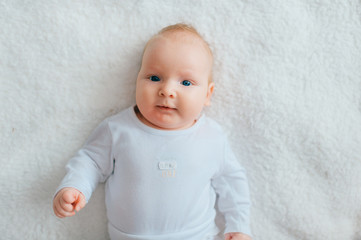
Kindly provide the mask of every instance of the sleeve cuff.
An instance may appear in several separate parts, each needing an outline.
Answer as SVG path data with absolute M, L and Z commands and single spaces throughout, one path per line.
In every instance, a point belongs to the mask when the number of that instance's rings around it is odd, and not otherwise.
M 252 236 L 251 229 L 250 230 L 250 225 L 248 222 L 248 221 L 243 222 L 241 221 L 233 221 L 230 219 L 226 220 L 225 233 L 238 232 Z

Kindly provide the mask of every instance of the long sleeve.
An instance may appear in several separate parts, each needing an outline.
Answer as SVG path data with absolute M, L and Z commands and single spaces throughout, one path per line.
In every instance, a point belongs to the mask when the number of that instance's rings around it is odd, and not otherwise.
M 250 200 L 248 183 L 245 170 L 240 165 L 230 147 L 227 141 L 225 141 L 224 154 L 225 156 L 223 166 L 220 173 L 212 180 L 212 184 L 218 196 L 218 208 L 225 218 L 226 228 L 224 233 L 233 232 L 241 232 L 251 236 L 249 214 L 250 216 Z
M 66 166 L 67 173 L 56 192 L 65 187 L 71 187 L 75 188 L 84 194 L 86 201 L 88 202 L 94 190 L 99 182 L 104 182 L 113 171 L 112 144 L 112 140 L 107 121 L 103 121 L 91 134 L 83 146 L 68 163 Z

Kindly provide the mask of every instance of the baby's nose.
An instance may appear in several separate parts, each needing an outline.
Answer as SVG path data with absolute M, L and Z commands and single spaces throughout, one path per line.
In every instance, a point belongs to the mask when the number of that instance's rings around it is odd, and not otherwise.
M 172 98 L 176 97 L 176 93 L 175 88 L 172 83 L 168 82 L 165 82 L 161 87 L 159 91 L 159 96 L 167 97 L 171 97 Z

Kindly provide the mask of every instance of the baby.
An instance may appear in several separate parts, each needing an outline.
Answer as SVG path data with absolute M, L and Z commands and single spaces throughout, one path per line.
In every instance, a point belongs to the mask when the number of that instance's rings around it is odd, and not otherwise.
M 218 124 L 202 113 L 203 107 L 209 105 L 214 88 L 212 76 L 213 55 L 208 45 L 193 27 L 182 24 L 176 24 L 165 28 L 149 40 L 145 47 L 141 65 L 136 84 L 136 105 L 104 120 L 94 131 L 83 146 L 67 165 L 67 173 L 59 187 L 53 202 L 54 213 L 60 218 L 72 216 L 85 206 L 99 182 L 106 182 L 106 203 L 109 235 L 112 240 L 212 240 L 219 239 L 220 231 L 215 224 L 216 206 L 223 215 L 226 222 L 224 240 L 250 240 L 249 213 L 250 204 L 248 185 L 244 169 L 240 166 L 228 143 L 225 135 Z

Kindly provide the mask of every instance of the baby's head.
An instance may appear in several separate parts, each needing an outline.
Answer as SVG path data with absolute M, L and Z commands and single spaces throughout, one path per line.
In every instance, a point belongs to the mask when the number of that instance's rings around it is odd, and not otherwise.
M 212 53 L 208 45 L 205 41 L 193 27 L 183 24 L 175 24 L 167 27 L 163 29 L 149 40 L 145 47 L 143 55 L 141 68 L 138 74 L 136 92 L 136 101 L 139 112 L 137 114 L 139 119 L 145 124 L 154 128 L 169 130 L 177 130 L 189 128 L 196 122 L 202 111 L 204 106 L 210 104 L 210 99 L 214 89 L 214 84 L 212 81 L 212 72 L 213 58 Z
M 209 82 L 212 82 L 212 78 L 213 76 L 212 72 L 213 62 L 213 55 L 212 50 L 211 50 L 209 45 L 198 32 L 195 28 L 190 25 L 179 23 L 180 24 L 171 25 L 166 27 L 162 29 L 155 35 L 151 38 L 149 39 L 144 48 L 143 52 L 143 56 L 148 46 L 159 37 L 167 37 L 180 40 L 191 42 L 194 41 L 198 41 L 197 44 L 201 44 L 209 55 L 211 62 L 211 70 L 209 76 Z

